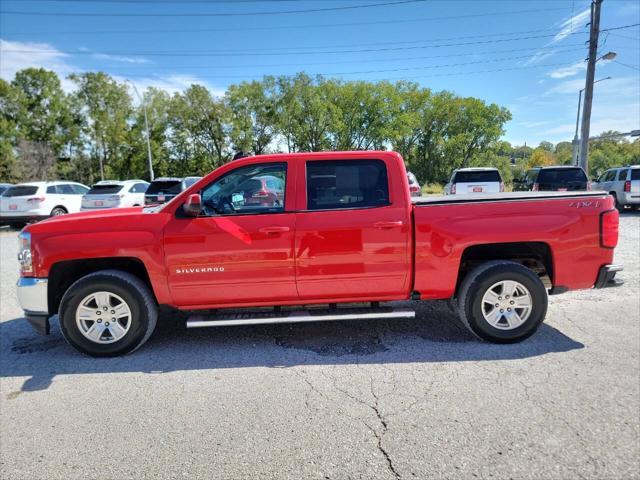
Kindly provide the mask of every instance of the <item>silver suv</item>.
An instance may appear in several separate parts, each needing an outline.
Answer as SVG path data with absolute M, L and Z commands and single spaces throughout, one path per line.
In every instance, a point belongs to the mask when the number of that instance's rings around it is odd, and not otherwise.
M 617 209 L 621 210 L 626 207 L 630 207 L 636 210 L 640 209 L 640 165 L 632 165 L 634 166 L 618 167 L 610 169 L 604 172 L 592 185 L 592 190 L 603 190 L 610 193 L 614 197 Z

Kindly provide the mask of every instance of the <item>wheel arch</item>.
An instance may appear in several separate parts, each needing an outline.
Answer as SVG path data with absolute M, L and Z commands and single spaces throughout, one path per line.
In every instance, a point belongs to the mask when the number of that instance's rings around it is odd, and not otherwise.
M 541 279 L 547 288 L 553 288 L 554 270 L 553 256 L 551 247 L 546 242 L 513 242 L 511 243 L 494 243 L 473 245 L 466 248 L 463 252 L 460 260 L 456 291 L 457 293 L 467 274 L 482 263 L 497 260 L 507 260 L 521 264 L 535 272 Z
M 49 272 L 48 281 L 48 306 L 50 314 L 54 314 L 58 311 L 62 298 L 69 287 L 77 280 L 91 273 L 102 270 L 119 270 L 132 274 L 141 280 L 149 289 L 155 297 L 153 286 L 145 265 L 141 260 L 135 257 L 103 257 L 97 258 L 70 260 L 63 261 L 53 264 Z

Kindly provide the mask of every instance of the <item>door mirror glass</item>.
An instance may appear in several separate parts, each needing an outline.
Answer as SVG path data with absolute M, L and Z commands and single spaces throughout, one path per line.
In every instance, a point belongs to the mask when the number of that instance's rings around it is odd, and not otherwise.
M 184 212 L 187 216 L 196 217 L 201 213 L 202 209 L 202 203 L 200 194 L 191 194 L 187 199 L 187 201 L 183 204 L 183 208 Z

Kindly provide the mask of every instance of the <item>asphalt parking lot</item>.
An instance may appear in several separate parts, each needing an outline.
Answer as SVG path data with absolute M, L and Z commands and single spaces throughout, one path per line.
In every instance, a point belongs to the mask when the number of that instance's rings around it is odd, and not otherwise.
M 362 479 L 381 478 L 640 478 L 640 213 L 624 213 L 621 220 L 621 238 L 615 261 L 625 265 L 623 288 L 569 293 L 551 298 L 547 322 L 534 337 L 520 344 L 503 346 L 480 343 L 467 334 L 445 302 L 416 304 L 416 320 L 332 323 L 186 330 L 176 314 L 166 313 L 150 341 L 133 355 L 112 359 L 85 358 L 66 344 L 56 328 L 49 337 L 38 337 L 24 321 L 15 296 L 17 232 L 0 231 L 1 357 L 0 477 L 4 479 L 275 478 Z

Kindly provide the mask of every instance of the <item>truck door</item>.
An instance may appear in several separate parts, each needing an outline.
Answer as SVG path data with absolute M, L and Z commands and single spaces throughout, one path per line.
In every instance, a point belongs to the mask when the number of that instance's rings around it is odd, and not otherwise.
M 398 193 L 391 199 L 387 162 L 377 159 L 333 160 L 311 160 L 306 162 L 305 184 L 306 204 L 296 215 L 296 272 L 298 292 L 301 300 L 328 300 L 392 297 L 407 292 L 410 279 L 410 219 L 405 199 Z M 402 181 L 406 181 L 406 174 L 402 173 Z
M 287 162 L 267 163 L 261 162 L 236 168 L 222 175 L 201 190 L 203 213 L 197 218 L 181 217 L 181 207 L 176 212 L 176 218 L 169 222 L 165 231 L 164 245 L 167 264 L 169 286 L 175 303 L 181 307 L 210 305 L 214 306 L 240 304 L 266 304 L 297 299 L 295 280 L 293 249 L 295 229 L 295 212 L 288 213 L 286 192 L 287 178 Z

